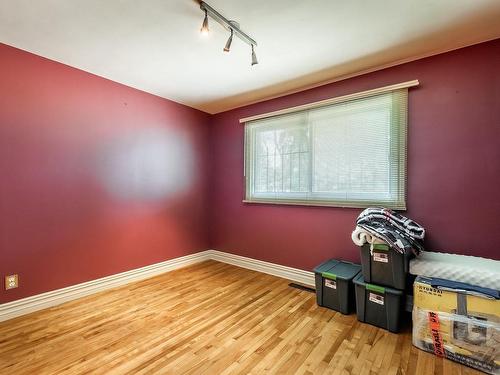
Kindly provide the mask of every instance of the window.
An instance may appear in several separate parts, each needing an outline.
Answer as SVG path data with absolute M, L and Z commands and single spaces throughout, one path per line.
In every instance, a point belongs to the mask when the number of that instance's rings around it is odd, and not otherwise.
M 407 109 L 407 87 L 373 95 L 325 105 L 313 106 L 306 109 L 245 122 L 245 154 L 246 202 L 252 202 L 325 205 L 349 207 L 362 207 L 376 205 L 405 210 Z

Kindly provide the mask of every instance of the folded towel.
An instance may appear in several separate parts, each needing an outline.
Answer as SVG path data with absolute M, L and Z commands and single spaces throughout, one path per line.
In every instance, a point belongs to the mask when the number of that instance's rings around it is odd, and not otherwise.
M 365 243 L 374 244 L 383 244 L 386 242 L 372 234 L 364 229 L 358 226 L 355 229 L 352 233 L 351 237 L 354 243 L 359 246 L 363 246 Z

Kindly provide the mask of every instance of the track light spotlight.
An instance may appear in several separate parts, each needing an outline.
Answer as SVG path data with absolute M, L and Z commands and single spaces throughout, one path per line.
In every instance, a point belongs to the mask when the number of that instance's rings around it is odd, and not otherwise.
M 230 29 L 230 33 L 231 32 L 229 37 L 223 50 L 225 52 L 229 52 L 230 50 L 231 45 L 233 37 L 233 29 Z
M 254 50 L 254 46 L 253 44 L 251 45 L 252 55 L 251 53 L 252 60 L 251 64 L 252 66 L 258 64 L 258 61 Z
M 206 8 L 205 11 L 205 16 L 200 31 L 202 35 L 208 35 L 209 31 L 208 20 L 208 16 Z

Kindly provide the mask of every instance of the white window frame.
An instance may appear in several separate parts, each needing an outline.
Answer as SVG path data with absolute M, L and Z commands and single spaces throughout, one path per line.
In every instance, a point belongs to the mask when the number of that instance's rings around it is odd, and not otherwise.
M 350 194 L 349 199 L 345 199 L 345 194 L 339 193 L 321 193 L 313 192 L 312 186 L 309 186 L 309 192 L 303 192 L 279 193 L 280 198 L 271 198 L 269 193 L 255 193 L 249 185 L 251 184 L 252 162 L 255 158 L 253 154 L 255 145 L 249 145 L 249 127 L 245 125 L 244 158 L 245 196 L 242 202 L 249 203 L 280 204 L 293 205 L 348 207 L 366 207 L 376 205 L 382 205 L 386 207 L 405 210 L 406 206 L 406 148 L 407 121 L 403 122 L 404 129 L 399 129 L 400 153 L 398 157 L 399 168 L 405 176 L 398 179 L 399 187 L 399 195 L 396 199 L 383 193 L 380 197 L 373 198 L 373 193 L 360 193 L 356 195 Z M 240 123 L 247 124 L 257 120 L 284 115 L 303 112 L 303 116 L 307 116 L 307 111 L 311 109 L 373 96 L 394 91 L 416 86 L 420 83 L 415 80 L 362 92 L 329 99 L 300 106 L 264 114 L 240 119 Z M 313 152 L 311 148 L 311 163 L 313 166 Z M 362 199 L 370 194 L 370 199 Z M 400 196 L 403 191 L 403 197 Z

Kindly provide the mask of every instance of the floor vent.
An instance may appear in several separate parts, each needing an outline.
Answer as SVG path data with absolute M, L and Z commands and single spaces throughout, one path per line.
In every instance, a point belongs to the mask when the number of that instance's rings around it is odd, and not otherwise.
M 295 288 L 306 291 L 311 293 L 315 293 L 315 289 L 310 287 L 305 286 L 300 284 L 294 283 L 290 283 L 289 286 Z

